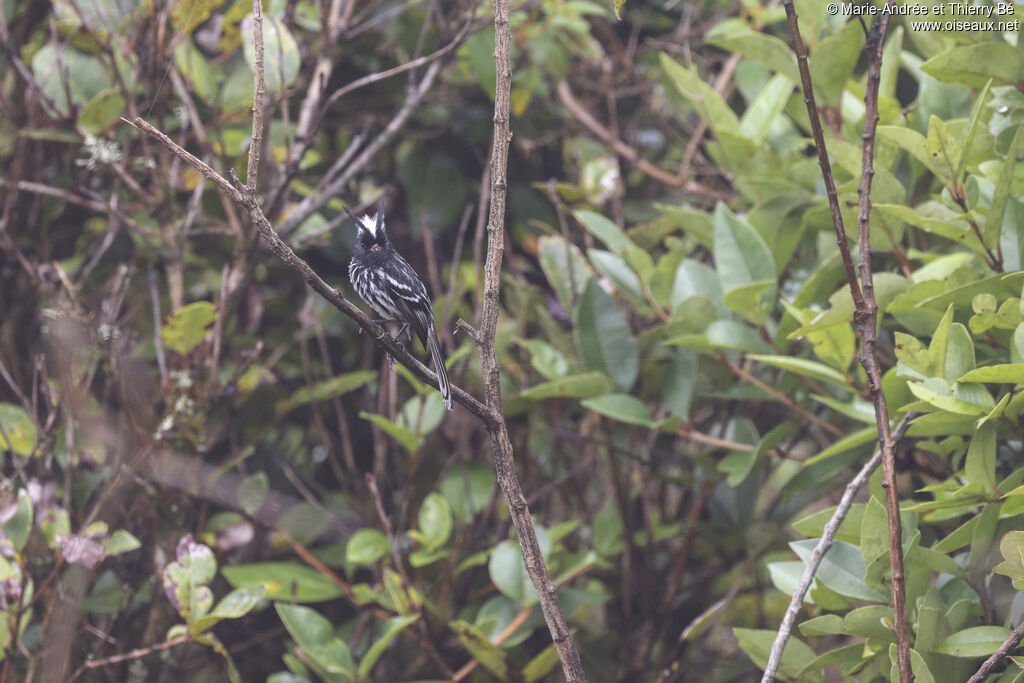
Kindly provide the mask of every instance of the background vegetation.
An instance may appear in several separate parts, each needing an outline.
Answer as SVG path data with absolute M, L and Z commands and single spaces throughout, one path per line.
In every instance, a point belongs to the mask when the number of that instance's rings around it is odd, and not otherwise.
M 244 174 L 252 129 L 254 34 L 250 0 L 58 0 L 50 4 L 2 0 L 0 23 L 0 378 L 0 611 L 0 680 L 223 681 L 558 680 L 559 666 L 489 461 L 484 427 L 461 406 L 447 414 L 436 390 L 396 363 L 266 249 L 247 215 L 188 165 L 119 119 L 141 116 L 216 169 Z M 796 583 L 845 485 L 877 446 L 878 434 L 845 277 L 781 4 L 632 2 L 621 8 L 585 0 L 531 0 L 512 4 L 512 124 L 504 265 L 497 339 L 505 416 L 540 543 L 589 680 L 757 680 Z M 882 48 L 870 231 L 883 388 L 892 421 L 918 412 L 896 449 L 911 663 L 918 681 L 965 681 L 1010 634 L 1024 611 L 1024 468 L 1020 464 L 1024 338 L 1021 134 L 1024 63 L 1016 32 L 914 29 L 918 17 L 894 17 Z M 342 206 L 370 209 L 384 192 L 391 238 L 429 283 L 453 382 L 479 396 L 480 368 L 471 339 L 451 332 L 457 319 L 480 322 L 495 78 L 493 8 L 469 3 L 273 0 L 263 6 L 267 107 L 257 194 L 280 236 L 344 295 L 353 232 Z M 896 675 L 887 515 L 878 471 L 843 521 L 801 613 L 778 675 L 791 680 L 884 680 Z M 854 252 L 868 73 L 863 25 L 815 0 L 795 2 L 841 207 Z M 1017 680 L 1013 664 L 991 680 Z

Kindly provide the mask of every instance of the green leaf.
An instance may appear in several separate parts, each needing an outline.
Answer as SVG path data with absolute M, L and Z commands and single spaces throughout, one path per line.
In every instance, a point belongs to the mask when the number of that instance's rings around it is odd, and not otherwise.
M 372 565 L 388 554 L 390 547 L 387 537 L 381 532 L 375 529 L 365 528 L 355 532 L 349 540 L 346 549 L 346 558 L 349 563 L 360 565 Z
M 1009 363 L 982 367 L 969 371 L 957 381 L 963 382 L 1020 384 L 1024 382 L 1024 363 Z
M 579 210 L 573 213 L 575 217 L 585 229 L 601 241 L 613 252 L 621 257 L 625 257 L 630 248 L 635 248 L 636 246 L 617 225 L 605 216 L 586 210 Z
M 125 111 L 125 101 L 120 92 L 114 88 L 109 88 L 99 93 L 88 102 L 78 116 L 78 121 L 84 130 L 95 135 L 99 135 L 105 132 L 118 121 L 120 117 Z
M 553 398 L 588 398 L 601 395 L 613 390 L 614 386 L 606 374 L 599 372 L 588 372 L 538 384 L 508 398 L 505 402 L 505 412 L 512 415 L 524 412 L 529 406 L 538 401 Z
M 810 71 L 814 88 L 824 103 L 837 108 L 840 104 L 840 99 L 860 54 L 863 40 L 863 35 L 857 22 L 852 21 L 844 25 L 838 34 L 822 39 L 815 49 L 810 61 Z
M 377 662 L 397 636 L 410 625 L 419 619 L 421 615 L 415 614 L 406 616 L 396 616 L 387 621 L 381 634 L 365 653 L 358 667 L 358 677 L 363 680 L 369 680 L 370 673 Z
M 101 60 L 78 50 L 73 47 L 57 46 L 52 43 L 47 43 L 34 54 L 31 61 L 31 69 L 36 82 L 48 99 L 56 107 L 57 112 L 52 111 L 45 100 L 43 104 L 49 115 L 68 116 L 71 111 L 71 106 L 84 107 L 94 98 L 113 86 L 113 82 Z M 69 93 L 71 102 L 67 102 Z
M 224 619 L 234 619 L 242 617 L 256 607 L 266 594 L 266 587 L 262 584 L 254 584 L 234 590 L 222 599 L 212 611 L 192 624 L 193 633 L 200 633 L 207 630 Z
M 720 202 L 716 207 L 714 218 L 714 230 L 716 267 L 721 279 L 727 305 L 752 323 L 760 324 L 765 322 L 774 304 L 776 289 L 776 273 L 774 259 L 769 248 L 760 235 L 746 221 L 739 218 Z M 742 292 L 730 301 L 729 293 L 737 290 Z
M 359 388 L 377 378 L 377 372 L 370 370 L 362 370 L 344 374 L 324 380 L 310 386 L 305 386 L 295 391 L 287 398 L 276 403 L 274 408 L 277 415 L 281 416 L 296 408 L 307 404 L 329 400 Z
M 1024 138 L 1024 126 L 1018 126 L 1008 150 L 997 180 L 982 235 L 983 242 L 988 248 L 993 249 L 999 244 L 1007 202 L 1011 193 L 1011 185 L 1014 178 L 1014 170 L 1017 162 L 1017 158 L 1021 151 L 1022 138 Z
M 493 495 L 495 479 L 491 466 L 479 464 L 468 465 L 459 463 L 451 468 L 440 485 L 440 490 L 448 502 L 455 517 L 464 523 L 470 523 L 476 514 L 484 510 Z
M 1004 42 L 986 42 L 978 44 L 954 47 L 928 60 L 921 65 L 921 70 L 943 82 L 981 88 L 991 79 L 998 84 L 1016 86 L 1023 76 L 1021 61 L 1016 48 Z
M 468 622 L 461 620 L 456 620 L 449 623 L 449 627 L 455 632 L 466 649 L 480 665 L 500 681 L 514 680 L 517 673 L 509 663 L 503 650 L 489 641 L 480 630 Z
M 885 508 L 877 498 L 872 496 L 866 505 L 861 525 L 860 540 L 860 549 L 865 565 L 869 565 L 877 559 L 888 552 L 888 516 Z
M 594 275 L 587 260 L 576 246 L 557 235 L 545 235 L 538 240 L 538 248 L 540 265 L 560 304 L 567 313 L 575 310 L 578 299 Z
M 648 427 L 654 427 L 655 423 L 649 411 L 644 403 L 635 397 L 627 394 L 610 394 L 580 401 L 584 407 L 616 420 L 620 422 Z
M 979 626 L 962 630 L 952 634 L 936 647 L 934 652 L 959 657 L 971 658 L 988 656 L 994 652 L 1010 634 L 1010 630 L 1000 626 Z
M 395 423 L 384 416 L 363 411 L 359 411 L 359 417 L 373 423 L 401 445 L 411 454 L 416 453 L 423 446 L 424 438 L 415 434 L 411 429 Z
M 671 413 L 685 420 L 690 419 L 690 409 L 693 396 L 697 371 L 697 355 L 692 353 L 682 351 L 674 354 L 668 364 L 662 389 L 662 399 Z
M 996 494 L 995 472 L 996 464 L 996 426 L 991 423 L 985 423 L 972 438 L 965 461 L 965 474 L 968 482 L 982 485 L 987 493 Z
M 35 424 L 24 409 L 16 405 L 8 403 L 0 403 L 0 427 L 4 428 L 0 436 L 0 452 L 10 450 L 17 455 L 25 457 L 29 456 L 34 452 L 37 436 L 37 429 Z
M 750 658 L 758 668 L 763 669 L 767 664 L 772 645 L 776 636 L 776 631 L 735 628 L 733 630 L 740 647 Z M 805 643 L 792 636 L 783 650 L 780 673 L 789 678 L 795 678 L 799 674 L 804 671 L 808 664 L 815 659 L 814 651 Z M 812 671 L 805 680 L 810 681 L 820 681 L 820 674 Z
M 33 520 L 33 508 L 31 499 L 26 489 L 19 489 L 18 498 L 14 513 L 2 526 L 4 535 L 16 552 L 20 553 L 24 547 L 31 531 Z
M 745 30 L 725 36 L 710 35 L 706 38 L 707 42 L 729 52 L 738 53 L 749 59 L 765 66 L 772 71 L 782 75 L 795 84 L 800 82 L 799 73 L 792 49 L 786 42 L 775 36 L 757 31 Z
M 576 327 L 574 335 L 582 362 L 591 370 L 598 370 L 609 376 L 620 391 L 629 391 L 635 382 L 639 369 L 639 346 L 613 300 L 595 280 L 590 280 L 580 300 L 576 312 Z
M 122 554 L 136 549 L 141 547 L 141 542 L 133 535 L 129 532 L 123 529 L 119 529 L 114 531 L 110 537 L 106 538 L 101 541 L 104 547 L 104 553 L 106 557 Z
M 699 76 L 694 69 L 686 69 L 663 51 L 660 55 L 661 67 L 680 95 L 694 103 L 697 113 L 716 134 L 729 133 L 739 136 L 739 120 L 720 94 Z
M 206 545 L 195 542 L 191 536 L 186 536 L 178 543 L 175 561 L 168 564 L 162 574 L 163 586 L 166 596 L 191 629 L 195 621 L 207 614 L 213 605 L 213 595 L 207 584 L 215 577 L 217 565 L 212 550 Z
M 468 61 L 471 70 L 481 88 L 485 91 L 493 102 L 496 91 L 496 65 L 494 57 L 495 43 L 494 25 L 486 25 L 473 32 L 466 40 L 464 49 L 460 50 L 460 56 Z
M 259 471 L 245 478 L 239 483 L 237 491 L 238 502 L 241 508 L 249 515 L 254 515 L 263 505 L 266 499 L 269 488 L 268 478 L 265 472 Z
M 839 594 L 856 599 L 875 601 L 883 601 L 887 599 L 887 592 L 869 589 L 861 578 L 865 575 L 866 567 L 859 548 L 851 544 L 835 541 L 822 561 L 817 574 L 817 580 Z M 812 552 L 818 541 L 811 539 L 791 542 L 790 546 L 805 564 L 809 561 Z
M 428 550 L 435 550 L 445 544 L 450 536 L 453 524 L 452 515 L 448 502 L 445 497 L 440 494 L 432 492 L 426 496 L 420 508 L 418 518 L 418 530 L 423 535 Z
M 334 636 L 333 629 L 329 621 L 312 609 L 301 605 L 289 605 L 278 603 L 275 607 L 282 622 L 302 653 L 314 667 L 327 674 L 340 674 L 347 680 L 354 680 L 355 664 L 347 644 L 342 640 Z
M 294 562 L 265 562 L 222 567 L 221 573 L 232 586 L 237 588 L 259 583 L 266 587 L 266 598 L 273 600 L 304 602 L 319 602 L 335 599 L 343 594 L 342 589 L 329 578 L 307 566 Z
M 263 13 L 262 26 L 264 49 L 264 70 L 265 88 L 268 93 L 279 93 L 293 84 L 298 74 L 301 63 L 301 57 L 296 40 L 284 22 L 267 13 Z M 242 19 L 241 25 L 243 50 L 247 64 L 251 71 L 255 70 L 254 21 L 251 14 Z
M 843 374 L 821 363 L 805 359 L 789 356 L 752 354 L 748 358 L 786 370 L 805 377 L 830 383 L 845 389 L 849 388 L 849 382 Z
M 214 323 L 218 315 L 216 306 L 210 302 L 199 301 L 184 306 L 174 313 L 165 323 L 161 331 L 161 338 L 164 345 L 180 354 L 186 354 L 198 346 L 204 339 L 210 326 Z

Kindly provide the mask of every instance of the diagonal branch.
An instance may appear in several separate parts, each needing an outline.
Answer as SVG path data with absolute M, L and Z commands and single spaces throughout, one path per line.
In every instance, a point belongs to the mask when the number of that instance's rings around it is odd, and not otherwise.
M 832 545 L 837 531 L 851 508 L 854 496 L 882 461 L 882 450 L 878 449 L 875 453 L 847 485 L 834 513 L 823 529 L 822 535 L 814 549 L 793 595 L 771 649 L 769 660 L 762 678 L 762 683 L 772 683 L 781 663 L 783 651 L 789 639 L 797 616 L 822 560 Z M 896 426 L 892 435 L 895 441 L 901 439 L 911 421 L 917 417 L 919 413 L 907 413 Z

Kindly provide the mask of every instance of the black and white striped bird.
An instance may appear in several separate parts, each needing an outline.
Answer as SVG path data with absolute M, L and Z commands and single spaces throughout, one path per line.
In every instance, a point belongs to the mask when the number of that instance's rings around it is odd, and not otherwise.
M 376 216 L 364 215 L 362 219 L 356 217 L 346 206 L 345 211 L 356 225 L 358 230 L 349 267 L 350 280 L 357 293 L 382 319 L 382 323 L 401 323 L 402 327 L 394 338 L 397 342 L 411 328 L 425 346 L 429 345 L 433 365 L 438 377 L 438 387 L 448 410 L 452 410 L 452 393 L 434 323 L 431 301 L 423 283 L 412 267 L 393 247 L 387 235 L 384 220 L 382 198 Z

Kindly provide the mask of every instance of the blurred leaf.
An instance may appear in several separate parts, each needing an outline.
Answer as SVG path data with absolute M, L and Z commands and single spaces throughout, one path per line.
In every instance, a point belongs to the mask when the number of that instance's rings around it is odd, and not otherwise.
M 254 515 L 263 505 L 266 499 L 269 488 L 268 479 L 265 472 L 259 471 L 243 479 L 238 486 L 237 495 L 239 504 L 244 511 L 249 515 Z
M 129 532 L 123 529 L 119 529 L 114 531 L 112 535 L 102 541 L 106 557 L 122 554 L 137 549 L 141 547 L 141 542 L 133 535 Z
M 977 626 L 953 633 L 935 648 L 935 652 L 956 657 L 965 657 L 974 658 L 988 656 L 996 650 L 1010 634 L 1009 629 L 999 626 Z
M 415 453 L 422 447 L 424 440 L 422 437 L 418 436 L 410 429 L 392 422 L 382 415 L 380 415 L 359 411 L 359 417 L 375 424 L 392 438 L 405 448 L 408 453 Z
M 390 545 L 386 536 L 376 529 L 365 528 L 356 531 L 348 541 L 346 553 L 347 561 L 357 565 L 373 565 L 388 554 Z
M 576 314 L 575 340 L 582 361 L 589 369 L 601 371 L 608 375 L 620 391 L 628 391 L 635 382 L 639 368 L 639 347 L 611 297 L 604 291 L 596 281 L 591 280 L 580 299 Z
M 341 674 L 347 680 L 354 680 L 355 664 L 348 647 L 344 641 L 334 636 L 330 622 L 311 608 L 298 605 L 286 605 L 278 602 L 275 606 L 283 624 L 304 655 L 308 657 L 311 664 L 325 674 Z
M 17 497 L 17 503 L 12 506 L 14 510 L 12 515 L 4 522 L 2 527 L 4 536 L 9 540 L 14 551 L 20 553 L 24 547 L 31 531 L 33 522 L 33 508 L 31 499 L 25 489 L 19 489 Z
M 243 587 L 254 584 L 263 584 L 266 588 L 266 598 L 273 600 L 304 602 L 320 602 L 334 599 L 342 595 L 342 589 L 329 578 L 305 565 L 295 562 L 264 562 L 239 565 L 224 566 L 220 572 L 233 587 Z
M 0 426 L 3 430 L 0 434 L 0 451 L 11 451 L 17 455 L 26 457 L 32 454 L 36 445 L 37 431 L 36 426 L 24 409 L 19 406 L 9 403 L 0 403 Z
M 570 313 L 575 309 L 577 299 L 582 294 L 593 274 L 587 261 L 578 248 L 565 240 L 561 236 L 545 235 L 538 240 L 540 265 L 560 304 L 565 312 Z
M 632 424 L 652 428 L 655 424 L 648 409 L 644 403 L 633 396 L 626 394 L 610 394 L 588 399 L 580 401 L 584 407 L 623 423 Z
M 291 32 L 283 22 L 268 14 L 263 14 L 262 21 L 264 52 L 264 73 L 266 92 L 277 93 L 293 84 L 299 72 L 301 58 L 296 41 Z M 251 14 L 244 18 L 241 24 L 243 38 L 242 42 L 245 58 L 251 70 L 255 71 L 254 22 Z
M 420 508 L 418 518 L 418 530 L 423 536 L 428 549 L 434 550 L 444 545 L 449 538 L 452 530 L 452 515 L 448 502 L 445 497 L 440 494 L 432 492 L 426 496 Z
M 216 319 L 218 314 L 216 306 L 210 302 L 199 301 L 184 306 L 174 313 L 164 324 L 161 330 L 161 338 L 164 345 L 180 354 L 186 354 L 198 346 L 204 339 L 210 327 Z
M 358 666 L 358 675 L 363 681 L 367 679 L 377 662 L 398 635 L 410 625 L 419 619 L 421 615 L 414 615 L 393 617 L 387 621 L 381 634 L 365 653 Z
M 325 401 L 357 389 L 377 378 L 377 372 L 370 370 L 361 370 L 340 375 L 318 382 L 311 386 L 305 386 L 297 390 L 287 398 L 276 403 L 275 409 L 276 415 L 283 415 L 298 407 L 310 403 Z
M 210 613 L 195 621 L 192 626 L 194 633 L 199 633 L 207 630 L 224 619 L 236 619 L 248 614 L 266 596 L 266 587 L 261 584 L 253 584 L 233 591 L 223 598 Z
M 449 627 L 454 631 L 466 649 L 481 666 L 501 681 L 514 680 L 517 673 L 510 665 L 504 652 L 498 647 L 489 642 L 485 636 L 475 627 L 471 624 L 462 620 L 457 620 L 449 623 Z
M 464 464 L 458 463 L 451 468 L 440 485 L 440 490 L 447 500 L 455 517 L 464 523 L 470 523 L 473 519 L 474 515 L 484 510 L 491 498 L 494 488 L 494 473 L 490 466 L 479 464 Z

